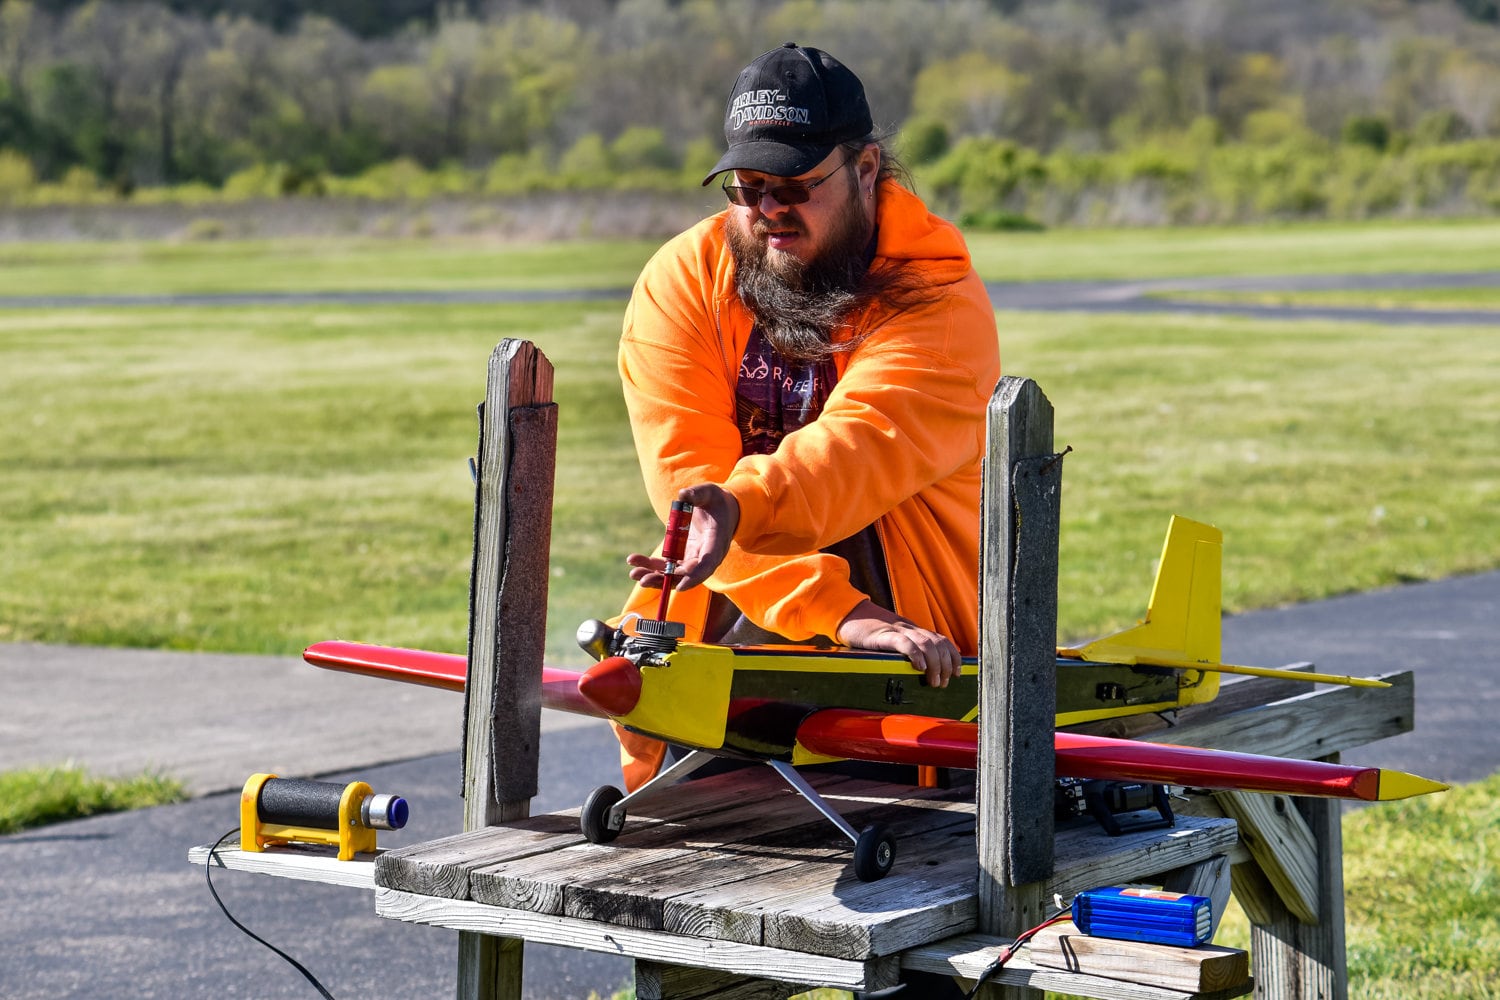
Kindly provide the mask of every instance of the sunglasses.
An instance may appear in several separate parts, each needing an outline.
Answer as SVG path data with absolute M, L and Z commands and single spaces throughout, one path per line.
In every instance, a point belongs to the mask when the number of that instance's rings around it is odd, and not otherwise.
M 728 177 L 721 187 L 730 203 L 744 207 L 758 207 L 764 197 L 768 195 L 779 204 L 788 207 L 803 204 L 811 198 L 811 192 L 847 166 L 854 159 L 852 154 L 838 166 L 822 177 L 810 182 L 789 182 L 762 189 L 757 187 L 741 186 L 728 183 Z

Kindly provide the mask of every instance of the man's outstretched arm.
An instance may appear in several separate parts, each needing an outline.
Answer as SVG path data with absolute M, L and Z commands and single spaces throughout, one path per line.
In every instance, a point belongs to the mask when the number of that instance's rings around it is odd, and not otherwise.
M 942 687 L 961 670 L 960 652 L 949 638 L 920 626 L 866 599 L 854 608 L 839 625 L 834 638 L 842 644 L 855 648 L 895 652 L 908 658 L 933 686 Z M 732 495 L 717 485 L 705 483 L 682 490 L 678 498 L 693 505 L 694 510 L 684 558 L 678 563 L 679 580 L 675 587 L 684 591 L 707 580 L 727 554 L 738 520 L 738 504 Z M 664 583 L 665 560 L 634 552 L 627 559 L 631 578 L 645 587 L 659 587 Z

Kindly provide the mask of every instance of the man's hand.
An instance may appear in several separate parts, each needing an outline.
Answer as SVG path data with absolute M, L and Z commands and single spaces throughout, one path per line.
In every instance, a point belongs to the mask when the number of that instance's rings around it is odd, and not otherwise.
M 893 612 L 865 600 L 851 611 L 839 626 L 834 637 L 839 642 L 850 647 L 893 652 L 906 656 L 915 669 L 924 672 L 927 683 L 935 687 L 946 687 L 949 679 L 958 675 L 962 666 L 961 655 L 951 640 L 940 634 L 920 627 Z
M 737 500 L 718 485 L 706 483 L 684 489 L 678 494 L 678 499 L 692 504 L 694 508 L 683 559 L 678 565 L 676 590 L 685 590 L 701 584 L 709 578 L 727 555 L 739 518 Z M 627 558 L 631 579 L 648 588 L 659 588 L 663 585 L 666 564 L 664 559 L 633 552 Z

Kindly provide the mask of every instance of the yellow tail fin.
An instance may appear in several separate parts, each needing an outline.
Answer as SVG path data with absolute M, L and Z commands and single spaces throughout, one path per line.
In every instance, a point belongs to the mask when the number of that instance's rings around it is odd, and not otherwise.
M 1170 523 L 1145 618 L 1136 625 L 1077 647 L 1058 650 L 1060 654 L 1095 662 L 1127 664 L 1169 660 L 1217 665 L 1221 655 L 1221 601 L 1222 533 L 1215 527 L 1175 515 Z M 1204 672 L 1199 683 L 1183 692 L 1182 704 L 1201 703 L 1214 699 L 1219 683 L 1218 673 Z

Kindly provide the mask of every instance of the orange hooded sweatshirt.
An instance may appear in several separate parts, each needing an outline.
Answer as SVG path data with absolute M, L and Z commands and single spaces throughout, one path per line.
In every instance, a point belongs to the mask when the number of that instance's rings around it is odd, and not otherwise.
M 734 263 L 724 235 L 726 212 L 711 217 L 665 244 L 645 267 L 626 311 L 618 363 L 641 468 L 651 502 L 662 520 L 679 489 L 702 482 L 722 483 L 739 503 L 740 519 L 731 551 L 705 587 L 724 594 L 756 625 L 795 640 L 835 635 L 839 623 L 867 596 L 851 586 L 845 561 L 817 550 L 876 524 L 897 611 L 917 624 L 950 637 L 965 656 L 977 653 L 979 501 L 986 407 L 1001 372 L 994 312 L 957 228 L 930 213 L 915 195 L 888 179 L 879 188 L 875 269 L 903 265 L 924 287 L 915 304 L 874 303 L 852 319 L 852 335 L 864 337 L 852 351 L 834 355 L 839 378 L 817 420 L 785 436 L 775 454 L 744 456 L 736 417 L 736 384 L 754 320 L 734 292 Z M 708 605 L 701 589 L 673 594 L 671 618 L 687 622 L 693 639 Z M 658 593 L 636 589 L 626 609 L 654 613 Z

